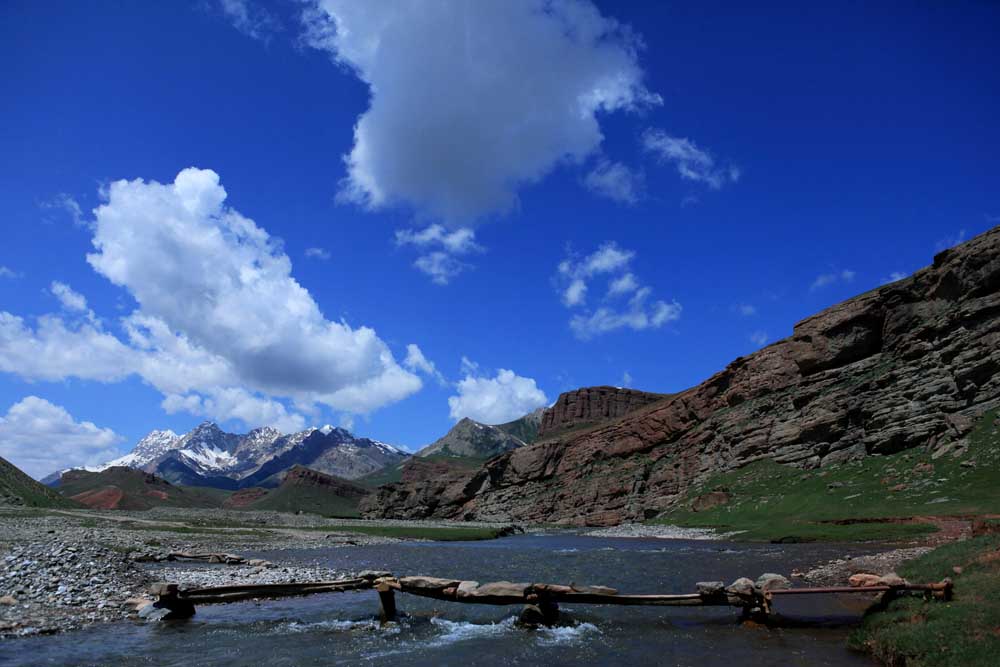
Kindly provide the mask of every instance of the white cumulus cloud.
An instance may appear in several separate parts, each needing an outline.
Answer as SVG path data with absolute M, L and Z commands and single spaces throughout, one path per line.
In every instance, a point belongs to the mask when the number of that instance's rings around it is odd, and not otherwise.
M 540 180 L 560 162 L 580 163 L 602 144 L 601 114 L 659 104 L 661 99 L 644 88 L 637 56 L 641 43 L 631 30 L 604 16 L 587 0 L 521 0 L 508 2 L 403 0 L 392 2 L 356 2 L 352 0 L 312 0 L 303 15 L 307 43 L 328 53 L 370 87 L 370 105 L 355 124 L 353 148 L 344 159 L 347 171 L 340 196 L 371 208 L 406 203 L 421 214 L 459 225 L 508 210 L 516 201 L 519 187 Z
M 511 421 L 549 403 L 543 391 L 537 387 L 535 379 L 518 376 L 513 370 L 499 369 L 494 377 L 482 376 L 478 375 L 478 366 L 470 363 L 466 364 L 463 358 L 463 366 L 466 373 L 465 377 L 456 384 L 457 394 L 448 398 L 451 418 L 457 421 L 465 417 L 487 424 L 497 424 Z
M 33 477 L 38 479 L 58 470 L 101 463 L 118 455 L 116 447 L 124 439 L 111 429 L 98 427 L 89 421 L 77 422 L 66 409 L 36 396 L 28 396 L 10 407 L 6 414 L 0 417 L 0 455 Z
M 41 316 L 34 327 L 11 313 L 0 313 L 0 369 L 26 378 L 52 380 L 71 377 L 113 382 L 135 373 L 165 394 L 164 409 L 181 409 L 218 419 L 239 419 L 254 427 L 266 423 L 283 426 L 302 424 L 300 415 L 287 411 L 280 399 L 289 400 L 302 410 L 319 403 L 337 411 L 364 414 L 415 393 L 422 385 L 418 376 L 398 365 L 387 345 L 369 328 L 326 319 L 310 293 L 291 276 L 291 261 L 263 229 L 224 203 L 227 195 L 214 171 L 190 168 L 180 172 L 173 183 L 117 180 L 106 189 L 105 202 L 95 211 L 93 252 L 86 259 L 96 271 L 130 292 L 140 307 L 122 321 L 127 343 L 100 328 L 100 322 L 69 324 L 55 315 Z

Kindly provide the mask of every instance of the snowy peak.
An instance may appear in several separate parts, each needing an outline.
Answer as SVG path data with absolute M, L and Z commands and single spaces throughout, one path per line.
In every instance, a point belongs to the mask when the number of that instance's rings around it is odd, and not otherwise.
M 125 466 L 135 468 L 143 468 L 161 459 L 172 450 L 176 449 L 180 436 L 170 430 L 153 430 L 139 441 L 130 453 L 101 465 L 85 468 L 90 472 L 100 472 L 108 468 L 116 466 Z
M 278 480 L 291 465 L 310 465 L 320 471 L 347 477 L 358 477 L 390 464 L 395 464 L 407 457 L 407 453 L 391 445 L 366 438 L 356 438 L 347 430 L 329 425 L 286 435 L 271 427 L 257 428 L 244 435 L 224 432 L 216 423 L 206 421 L 182 436 L 168 430 L 153 431 L 139 442 L 131 453 L 89 470 L 101 471 L 113 466 L 126 466 L 161 475 L 170 481 L 182 484 L 239 485 L 251 484 L 256 480 Z

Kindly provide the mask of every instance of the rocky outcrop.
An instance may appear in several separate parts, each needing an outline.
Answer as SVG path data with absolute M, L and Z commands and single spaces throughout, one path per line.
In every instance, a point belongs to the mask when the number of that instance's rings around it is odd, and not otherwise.
M 538 440 L 551 437 L 563 431 L 578 429 L 617 419 L 646 405 L 665 399 L 666 395 L 640 391 L 626 388 L 607 386 L 583 388 L 561 394 L 553 406 L 544 412 L 538 434 Z
M 423 514 L 436 517 L 594 525 L 610 525 L 654 516 L 679 502 L 691 485 L 716 472 L 736 468 L 762 458 L 805 468 L 840 465 L 853 459 L 918 447 L 937 448 L 963 440 L 978 417 L 1000 404 L 1000 227 L 935 256 L 933 264 L 905 279 L 857 296 L 796 324 L 793 335 L 736 361 L 699 385 L 594 428 L 553 433 L 550 428 L 566 410 L 560 410 L 544 423 L 540 441 L 497 457 L 472 474 L 436 485 L 433 505 L 417 497 L 420 486 L 403 481 L 378 493 L 378 503 L 366 506 L 367 515 L 385 517 Z
M 444 456 L 483 459 L 487 459 L 515 448 L 525 446 L 525 442 L 496 426 L 486 425 L 464 417 L 441 438 L 416 453 L 415 457 Z

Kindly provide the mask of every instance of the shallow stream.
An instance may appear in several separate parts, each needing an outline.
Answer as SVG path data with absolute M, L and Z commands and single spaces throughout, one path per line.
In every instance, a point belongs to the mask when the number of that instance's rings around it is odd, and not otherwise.
M 270 601 L 201 607 L 192 621 L 152 625 L 121 623 L 55 636 L 0 642 L 0 665 L 457 665 L 665 665 L 709 667 L 873 665 L 868 657 L 847 650 L 845 639 L 859 611 L 830 596 L 784 598 L 777 611 L 806 625 L 776 629 L 741 626 L 737 610 L 728 608 L 654 608 L 563 605 L 563 626 L 530 632 L 512 624 L 518 608 L 449 603 L 397 594 L 397 605 L 410 616 L 394 627 L 380 628 L 374 618 L 378 610 L 377 596 L 372 590 Z M 713 541 L 605 538 L 558 534 L 516 536 L 492 541 L 460 543 L 413 543 L 258 554 L 279 562 L 320 563 L 345 570 L 382 569 L 401 575 L 416 574 L 486 581 L 504 580 L 608 585 L 624 593 L 691 593 L 696 581 L 732 579 L 769 572 L 788 574 L 794 568 L 805 569 L 833 558 L 872 552 L 862 547 L 837 545 L 753 545 Z

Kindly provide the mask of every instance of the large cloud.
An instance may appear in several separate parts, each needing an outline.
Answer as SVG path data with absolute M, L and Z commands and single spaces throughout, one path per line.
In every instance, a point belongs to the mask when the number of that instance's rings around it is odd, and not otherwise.
M 35 329 L 10 313 L 0 313 L 0 368 L 29 378 L 50 380 L 73 376 L 111 382 L 134 372 L 165 394 L 165 410 L 184 410 L 221 419 L 239 418 L 251 426 L 267 423 L 288 429 L 303 424 L 303 417 L 288 412 L 275 398 L 290 399 L 305 409 L 318 403 L 343 412 L 366 413 L 412 394 L 422 386 L 419 377 L 399 366 L 388 347 L 372 329 L 326 319 L 307 290 L 291 276 L 291 262 L 264 230 L 224 203 L 227 195 L 216 172 L 191 168 L 181 171 L 173 183 L 117 180 L 107 190 L 105 203 L 95 210 L 93 253 L 86 258 L 94 269 L 133 295 L 140 307 L 122 322 L 128 336 L 127 344 L 102 329 L 99 321 L 74 324 L 55 316 L 41 317 Z
M 515 202 L 518 186 L 539 180 L 560 161 L 579 162 L 596 150 L 603 139 L 598 114 L 659 103 L 659 98 L 645 89 L 637 59 L 638 41 L 628 29 L 605 17 L 586 0 L 432 1 L 356 2 L 352 0 L 312 0 L 304 16 L 309 43 L 328 52 L 370 86 L 370 105 L 355 125 L 353 148 L 345 158 L 348 174 L 341 193 L 347 198 L 374 208 L 397 203 L 408 203 L 419 212 L 454 224 L 467 223 L 488 214 L 503 212 Z
M 5 416 L 0 417 L 0 454 L 33 477 L 40 478 L 56 470 L 100 463 L 118 455 L 116 447 L 124 439 L 109 428 L 98 428 L 91 422 L 77 422 L 64 408 L 34 396 L 29 396 L 9 408 Z
M 448 398 L 451 419 L 458 420 L 465 417 L 487 424 L 497 424 L 514 420 L 538 408 L 548 404 L 548 400 L 542 390 L 538 388 L 534 379 L 519 376 L 511 370 L 499 369 L 495 377 L 479 376 L 477 365 L 463 363 L 466 376 L 456 384 L 458 394 Z

